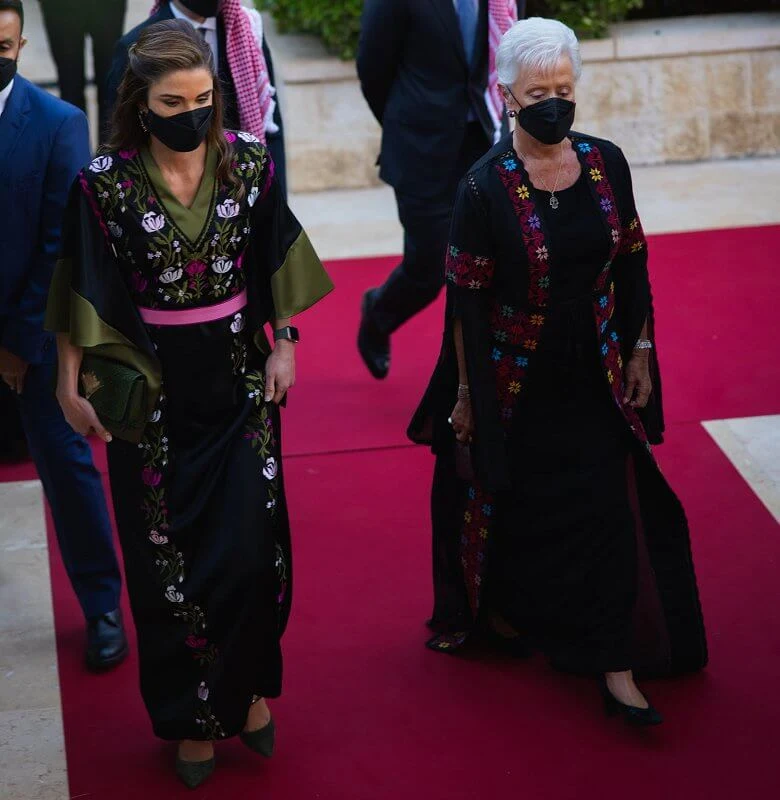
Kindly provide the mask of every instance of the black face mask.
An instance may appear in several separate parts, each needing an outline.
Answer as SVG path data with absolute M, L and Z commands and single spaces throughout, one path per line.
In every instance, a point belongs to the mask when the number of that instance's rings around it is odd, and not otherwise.
M 0 91 L 4 90 L 14 78 L 17 72 L 17 60 L 5 57 L 0 57 Z
M 181 0 L 181 4 L 194 13 L 203 17 L 216 17 L 219 5 L 219 0 Z
M 190 152 L 196 149 L 205 139 L 209 130 L 213 115 L 213 106 L 207 106 L 192 111 L 188 111 L 167 117 L 162 117 L 149 109 L 144 116 L 144 121 L 148 130 L 166 146 L 172 150 L 179 152 Z
M 558 144 L 567 136 L 573 125 L 575 114 L 575 103 L 566 99 L 555 97 L 522 108 L 517 114 L 518 123 L 524 130 L 540 142 L 550 145 Z

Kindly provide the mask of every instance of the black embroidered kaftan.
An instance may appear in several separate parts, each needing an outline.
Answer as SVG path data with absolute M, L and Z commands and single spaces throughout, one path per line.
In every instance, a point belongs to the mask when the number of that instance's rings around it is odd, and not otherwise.
M 282 473 L 279 408 L 264 401 L 264 364 L 268 348 L 262 326 L 271 319 L 291 317 L 320 300 L 332 287 L 304 232 L 284 202 L 266 149 L 252 135 L 228 132 L 238 186 L 224 185 L 216 178 L 216 153 L 209 151 L 203 181 L 192 207 L 184 207 L 172 196 L 149 151 L 108 153 L 97 158 L 79 175 L 67 214 L 63 250 L 50 297 L 48 327 L 68 334 L 73 344 L 140 369 L 148 382 L 148 421 L 132 443 L 115 438 L 108 446 L 111 486 L 139 649 L 142 694 L 157 735 L 165 739 L 216 739 L 237 734 L 244 726 L 252 696 L 275 697 L 281 692 L 282 662 L 280 640 L 290 612 L 292 580 L 290 536 Z M 137 308 L 192 313 L 240 296 L 246 291 L 249 304 L 220 318 L 186 324 L 144 324 Z
M 447 651 L 461 646 L 486 608 L 500 613 L 535 639 L 562 668 L 588 673 L 633 668 L 652 675 L 699 668 L 707 662 L 706 644 L 684 511 L 651 456 L 650 442 L 660 442 L 663 429 L 660 382 L 655 352 L 650 359 L 655 392 L 647 409 L 640 413 L 623 404 L 623 367 L 647 318 L 651 337 L 653 326 L 646 244 L 634 205 L 629 168 L 620 150 L 609 142 L 573 133 L 571 138 L 583 170 L 579 182 L 561 195 L 557 218 L 546 194 L 534 188 L 508 137 L 497 145 L 464 178 L 456 205 L 447 264 L 447 326 L 438 366 L 408 432 L 414 441 L 432 443 L 437 457 L 433 494 L 434 606 L 432 648 Z M 476 431 L 472 449 L 476 478 L 471 484 L 457 479 L 453 457 L 454 435 L 446 420 L 455 404 L 457 376 L 451 321 L 461 317 Z

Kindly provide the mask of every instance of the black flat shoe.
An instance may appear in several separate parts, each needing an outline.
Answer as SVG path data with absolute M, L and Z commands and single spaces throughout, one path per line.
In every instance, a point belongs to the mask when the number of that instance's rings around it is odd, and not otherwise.
M 644 727 L 655 726 L 663 723 L 663 716 L 652 705 L 648 699 L 648 708 L 644 709 L 624 704 L 615 697 L 608 688 L 606 680 L 602 678 L 600 686 L 606 714 L 610 717 L 620 715 L 627 724 L 637 727 Z
M 275 741 L 275 725 L 272 718 L 264 727 L 254 731 L 248 732 L 245 731 L 240 733 L 240 739 L 243 744 L 250 749 L 266 758 L 271 758 L 273 754 Z
M 87 642 L 85 658 L 87 666 L 90 670 L 97 672 L 110 669 L 121 663 L 128 656 L 128 644 L 122 621 L 121 611 L 118 609 L 87 621 Z
M 215 757 L 205 761 L 191 762 L 181 760 L 177 754 L 175 765 L 176 774 L 183 783 L 190 789 L 196 789 L 206 781 L 213 773 L 215 769 Z
M 361 357 L 372 376 L 379 380 L 386 378 L 389 372 L 390 364 L 390 337 L 379 330 L 371 319 L 371 300 L 373 289 L 364 294 L 361 307 L 361 320 L 358 335 L 357 344 Z

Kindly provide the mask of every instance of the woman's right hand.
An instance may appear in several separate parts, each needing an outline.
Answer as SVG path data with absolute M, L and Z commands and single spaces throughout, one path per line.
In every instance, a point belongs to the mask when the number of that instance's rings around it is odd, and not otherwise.
M 458 441 L 464 443 L 470 443 L 474 433 L 474 421 L 471 403 L 469 398 L 458 399 L 458 400 L 452 412 L 450 419 Z
M 112 441 L 112 436 L 102 425 L 92 405 L 89 401 L 77 394 L 62 395 L 58 393 L 57 397 L 66 420 L 73 430 L 81 435 L 86 437 L 95 432 L 103 441 L 108 442 Z

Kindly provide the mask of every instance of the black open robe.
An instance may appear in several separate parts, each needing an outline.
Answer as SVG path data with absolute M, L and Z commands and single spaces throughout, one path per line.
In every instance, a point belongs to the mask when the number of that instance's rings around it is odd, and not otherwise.
M 156 734 L 164 739 L 220 739 L 242 731 L 253 695 L 276 697 L 282 690 L 281 638 L 288 620 L 292 596 L 292 554 L 281 457 L 281 422 L 278 406 L 264 402 L 264 366 L 269 347 L 262 327 L 270 320 L 295 316 L 321 299 L 333 287 L 303 230 L 286 204 L 266 148 L 248 133 L 226 132 L 233 154 L 233 184 L 217 178 L 217 150 L 208 150 L 203 182 L 191 207 L 183 207 L 170 190 L 148 149 L 103 153 L 80 173 L 66 210 L 63 244 L 49 299 L 47 328 L 68 335 L 72 344 L 139 370 L 147 379 L 147 420 L 132 431 L 119 431 L 108 447 L 111 488 L 139 648 L 141 691 Z M 171 325 L 145 324 L 138 308 L 189 314 Z M 232 311 L 206 314 L 203 310 L 239 298 Z
M 441 353 L 429 387 L 410 425 L 409 436 L 414 442 L 431 444 L 437 457 L 432 500 L 435 608 L 431 625 L 437 633 L 428 646 L 444 652 L 459 648 L 478 621 L 490 596 L 498 526 L 503 536 L 523 535 L 522 511 L 506 530 L 506 515 L 501 513 L 523 487 L 514 486 L 510 442 L 516 414 L 523 414 L 524 387 L 532 386 L 545 340 L 545 325 L 549 324 L 557 271 L 557 247 L 538 205 L 544 198 L 533 186 L 508 136 L 476 164 L 460 185 L 446 267 L 448 291 L 446 325 Z M 660 675 L 699 669 L 707 663 L 707 648 L 684 510 L 653 459 L 650 445 L 662 442 L 663 422 L 660 378 L 655 350 L 650 358 L 654 389 L 648 408 L 638 412 L 623 403 L 623 368 L 647 318 L 650 337 L 654 339 L 652 302 L 647 267 L 647 246 L 635 208 L 629 167 L 620 149 L 610 142 L 574 133 L 571 138 L 611 248 L 592 289 L 593 333 L 605 389 L 605 402 L 614 404 L 630 445 L 626 491 L 635 516 L 636 593 L 630 667 L 643 674 Z M 476 433 L 471 450 L 476 477 L 471 483 L 458 479 L 453 456 L 454 434 L 446 420 L 454 406 L 458 379 L 452 327 L 452 318 L 461 317 Z

